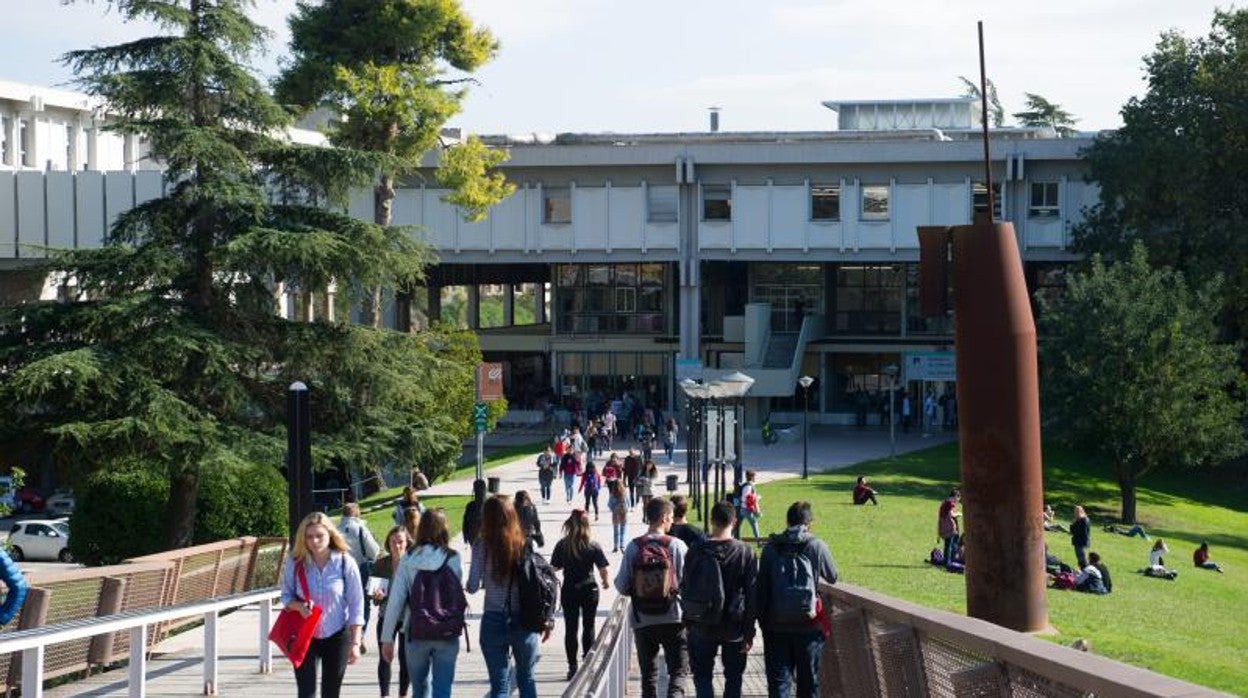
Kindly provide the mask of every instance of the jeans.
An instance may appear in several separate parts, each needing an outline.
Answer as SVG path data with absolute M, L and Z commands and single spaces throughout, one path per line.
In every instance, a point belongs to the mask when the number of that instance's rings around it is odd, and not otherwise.
M 402 633 L 396 633 L 395 637 L 383 639 L 381 631 L 383 623 L 379 622 L 377 626 L 378 658 L 377 672 L 380 696 L 389 696 L 392 673 L 392 667 L 390 662 L 386 662 L 382 657 L 380 650 L 380 645 L 385 642 L 393 642 L 395 646 L 395 659 L 399 667 L 399 674 L 398 695 L 407 696 L 409 685 L 409 668 L 406 658 L 406 645 Z
M 512 671 L 509 665 L 511 655 L 515 656 L 515 679 L 521 698 L 536 698 L 537 694 L 533 672 L 539 656 L 539 634 L 526 631 L 519 626 L 518 618 L 509 619 L 500 611 L 486 611 L 482 616 L 480 629 L 479 644 L 487 666 L 490 684 L 489 698 L 508 698 L 512 682 Z
M 626 545 L 626 535 L 627 523 L 613 523 L 613 549 L 625 550 Z
M 597 490 L 591 491 L 586 489 L 585 494 L 585 511 L 587 515 L 592 505 L 595 518 L 596 520 L 599 515 L 599 504 L 598 506 L 599 493 Z
M 437 641 L 431 640 L 412 640 L 406 643 L 406 654 L 413 687 L 413 698 L 424 698 L 428 696 L 435 698 L 450 698 L 454 681 L 459 644 L 458 637 L 454 640 Z
M 1087 558 L 1088 546 L 1075 546 L 1074 548 L 1079 569 L 1081 570 L 1088 565 Z
M 740 698 L 742 691 L 742 679 L 747 663 L 747 655 L 743 652 L 744 642 L 721 642 L 693 630 L 688 633 L 688 647 L 696 698 L 715 698 L 713 686 L 715 655 L 720 653 L 725 683 L 722 698 Z
M 549 502 L 551 498 L 552 486 L 552 481 L 539 481 L 540 491 L 540 495 L 543 502 Z
M 739 523 L 748 523 L 752 529 L 753 537 L 758 538 L 759 536 L 758 521 L 758 515 L 742 508 L 738 513 L 739 517 Z
M 566 494 L 566 499 L 569 503 L 573 499 L 575 487 L 575 475 L 564 473 L 563 478 Z
M 674 456 L 675 444 L 672 442 L 666 442 L 664 445 L 664 450 L 670 465 L 674 461 Z
M 681 698 L 685 695 L 684 682 L 688 672 L 688 652 L 685 627 L 681 624 L 663 624 L 642 627 L 634 629 L 634 637 L 640 670 L 642 686 L 642 698 L 657 698 L 658 665 L 656 660 L 660 648 L 664 653 L 669 679 L 667 697 L 672 698 Z
M 631 477 L 626 474 L 625 477 L 625 482 L 628 492 L 630 508 L 635 507 L 638 501 L 636 491 L 636 477 Z
M 362 589 L 367 589 L 371 575 L 372 565 L 372 561 L 366 561 L 358 565 Z M 361 634 L 361 644 L 363 644 L 364 636 L 363 631 L 367 629 L 370 620 L 372 603 L 366 597 L 364 605 L 364 623 Z
M 578 643 L 577 632 L 578 620 L 582 630 L 580 656 L 587 654 L 595 640 L 596 615 L 599 602 L 599 590 L 592 577 L 588 581 L 576 587 L 563 587 L 561 597 L 563 611 L 566 624 L 564 641 L 566 657 L 569 667 L 576 667 L 578 663 Z
M 320 691 L 321 698 L 338 698 L 345 674 L 350 646 L 350 636 L 347 628 L 322 639 L 313 639 L 303 663 L 295 671 L 298 698 L 315 698 L 317 694 L 317 682 L 316 677 L 318 663 L 322 664 Z
M 948 566 L 953 562 L 957 547 L 959 537 L 956 533 L 944 537 L 943 558 L 945 565 Z
M 807 698 L 819 695 L 819 664 L 825 640 L 821 630 L 801 632 L 764 632 L 764 658 L 769 698 L 788 698 L 796 676 L 796 698 Z

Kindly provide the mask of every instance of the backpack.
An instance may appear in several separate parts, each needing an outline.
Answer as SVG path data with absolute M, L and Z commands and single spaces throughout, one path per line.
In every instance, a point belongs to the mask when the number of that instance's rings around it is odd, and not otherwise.
M 444 641 L 456 639 L 464 629 L 467 600 L 460 580 L 446 564 L 455 552 L 450 551 L 440 567 L 435 570 L 422 570 L 417 573 L 408 594 L 409 619 L 407 631 L 409 639 Z
M 669 548 L 672 537 L 664 535 L 656 537 L 643 536 L 634 540 L 637 550 L 637 554 L 632 564 L 630 589 L 635 612 L 650 615 L 664 614 L 669 611 L 673 600 L 677 593 L 677 583 L 674 562 Z
M 509 583 L 508 597 L 508 607 L 510 603 L 510 584 L 515 583 L 519 589 L 520 615 L 520 625 L 527 632 L 546 632 L 554 627 L 554 618 L 559 606 L 559 581 L 553 569 L 545 558 L 530 545 L 526 543 L 521 557 Z
M 804 554 L 806 542 L 796 544 L 783 539 L 782 535 L 774 535 L 771 540 L 775 553 L 768 573 L 770 577 L 771 603 L 768 613 L 769 622 L 778 625 L 807 625 L 816 617 L 818 599 L 816 574 L 811 560 Z
M 711 553 L 705 542 L 698 545 L 686 556 L 680 588 L 680 596 L 679 600 L 684 620 L 705 625 L 717 625 L 724 619 L 725 603 L 725 594 L 722 575 L 718 559 Z
M 1076 576 L 1072 570 L 1067 572 L 1061 572 L 1055 575 L 1053 585 L 1055 589 L 1060 589 L 1067 590 L 1075 588 L 1075 584 Z

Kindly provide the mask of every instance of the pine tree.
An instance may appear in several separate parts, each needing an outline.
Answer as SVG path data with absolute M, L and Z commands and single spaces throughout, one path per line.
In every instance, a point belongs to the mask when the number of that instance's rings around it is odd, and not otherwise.
M 1021 126 L 1030 127 L 1052 127 L 1061 137 L 1069 137 L 1075 133 L 1074 126 L 1078 120 L 1068 111 L 1037 94 L 1031 93 L 1025 93 L 1025 108 L 1023 112 L 1014 113 L 1013 116 Z
M 370 184 L 378 161 L 366 153 L 293 145 L 284 135 L 289 118 L 243 64 L 266 33 L 246 16 L 248 0 L 113 0 L 112 5 L 126 21 L 147 20 L 159 25 L 162 33 L 120 45 L 72 52 L 65 57 L 87 91 L 104 99 L 116 131 L 145 135 L 164 170 L 165 194 L 118 217 L 102 249 L 69 251 L 54 258 L 47 271 L 73 284 L 77 296 L 69 302 L 36 302 L 0 310 L 0 444 L 39 444 L 60 460 L 86 468 L 156 468 L 171 479 L 166 542 L 176 548 L 192 541 L 200 469 L 241 463 L 281 465 L 284 453 L 284 392 L 291 381 L 302 380 L 313 388 L 314 463 L 357 469 L 383 462 L 447 469 L 468 427 L 472 369 L 480 354 L 472 335 L 443 332 L 418 337 L 331 322 L 290 322 L 276 315 L 274 291 L 280 285 L 308 296 L 334 288 L 360 302 L 373 287 L 394 288 L 417 282 L 429 255 L 402 232 L 337 214 L 350 187 Z
M 444 143 L 441 132 L 446 121 L 459 112 L 472 72 L 496 55 L 498 43 L 486 28 L 475 28 L 456 0 L 326 0 L 302 3 L 290 21 L 293 61 L 277 81 L 277 94 L 284 104 L 303 111 L 326 106 L 344 118 L 330 127 L 328 136 L 335 144 L 376 154 L 380 165 L 374 189 L 375 223 L 390 226 L 397 179 L 420 168 L 422 157 L 434 150 L 441 152 L 437 180 L 452 191 L 444 199 L 460 207 L 466 219 L 481 220 L 489 207 L 515 191 L 494 168 L 505 160 L 505 152 L 487 148 L 474 136 L 460 143 Z M 372 325 L 380 326 L 380 294 L 375 294 L 368 308 Z
M 999 99 L 997 89 L 992 79 L 986 80 L 988 96 L 988 110 L 990 123 L 992 127 L 1000 128 L 1004 126 L 1004 109 Z M 973 81 L 964 76 L 959 76 L 959 80 L 964 84 L 964 96 L 978 100 L 982 99 L 979 83 Z

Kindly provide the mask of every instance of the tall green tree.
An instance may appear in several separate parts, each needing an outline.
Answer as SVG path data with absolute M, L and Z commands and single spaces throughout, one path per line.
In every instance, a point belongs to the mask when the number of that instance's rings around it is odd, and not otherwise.
M 281 101 L 301 112 L 325 106 L 344 117 L 330 127 L 328 136 L 334 144 L 376 153 L 380 164 L 374 189 L 375 223 L 390 226 L 397 179 L 420 168 L 422 157 L 436 150 L 441 154 L 436 178 L 452 191 L 445 199 L 461 208 L 466 219 L 480 220 L 491 205 L 511 194 L 514 189 L 494 168 L 506 159 L 505 151 L 489 149 L 473 136 L 460 143 L 445 143 L 440 132 L 447 121 L 459 111 L 473 72 L 494 57 L 499 44 L 487 29 L 475 26 L 456 0 L 302 0 L 290 20 L 292 60 L 277 81 L 276 92 Z M 379 293 L 369 305 L 369 319 L 374 326 L 381 324 Z
M 1135 523 L 1137 481 L 1154 471 L 1166 467 L 1184 468 L 1217 464 L 1244 452 L 1243 417 L 1243 375 L 1237 367 L 1235 346 L 1218 342 L 1214 320 L 1220 306 L 1218 282 L 1191 290 L 1181 272 L 1151 268 L 1146 250 L 1138 242 L 1125 260 L 1111 265 L 1094 255 L 1086 271 L 1071 274 L 1067 292 L 1053 301 L 1043 301 L 1041 360 L 1044 410 L 1061 436 L 1077 449 L 1102 458 L 1120 488 L 1122 521 Z
M 69 251 L 54 258 L 46 270 L 71 284 L 71 300 L 0 308 L 0 449 L 13 442 L 39 440 L 59 459 L 98 468 L 155 470 L 170 479 L 166 543 L 183 546 L 193 539 L 200 471 L 214 463 L 266 463 L 279 468 L 284 456 L 284 393 L 291 381 L 302 380 L 313 389 L 314 462 L 360 469 L 382 461 L 446 468 L 467 431 L 467 416 L 473 363 L 480 357 L 473 337 L 449 333 L 417 337 L 332 322 L 290 322 L 275 314 L 275 286 L 322 293 L 335 284 L 341 293 L 362 299 L 371 287 L 415 284 L 429 255 L 402 232 L 336 214 L 350 187 L 371 184 L 377 158 L 341 149 L 294 146 L 284 135 L 290 119 L 244 65 L 266 33 L 246 16 L 249 0 L 112 0 L 122 19 L 154 21 L 161 33 L 127 43 L 69 53 L 65 58 L 87 91 L 104 99 L 115 131 L 147 135 L 153 157 L 164 166 L 165 194 L 118 217 L 102 249 Z
M 1025 111 L 1012 114 L 1021 126 L 1032 127 L 1052 127 L 1061 137 L 1069 137 L 1075 133 L 1074 125 L 1079 121 L 1069 111 L 1037 94 L 1031 93 L 1025 93 Z
M 1224 308 L 1219 320 L 1225 338 L 1242 342 L 1248 332 L 1248 186 L 1248 64 L 1248 9 L 1215 13 L 1209 35 L 1190 39 L 1174 31 L 1162 35 L 1152 54 L 1144 59 L 1147 93 L 1128 101 L 1121 111 L 1123 127 L 1099 138 L 1084 152 L 1090 179 L 1100 186 L 1100 201 L 1073 235 L 1078 250 L 1123 258 L 1136 240 L 1144 243 L 1154 264 L 1174 267 L 1194 280 L 1222 274 Z
M 991 79 L 986 80 L 988 99 L 988 109 L 990 125 L 997 128 L 1003 127 L 1005 122 L 1005 111 L 999 99 L 996 86 Z M 978 100 L 982 100 L 980 84 L 963 76 L 959 76 L 959 80 L 964 84 L 964 96 Z

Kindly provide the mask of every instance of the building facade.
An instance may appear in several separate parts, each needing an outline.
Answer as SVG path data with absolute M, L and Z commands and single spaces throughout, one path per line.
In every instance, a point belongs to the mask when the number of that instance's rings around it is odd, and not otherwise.
M 917 410 L 925 394 L 944 395 L 951 387 L 952 318 L 924 318 L 918 311 L 918 226 L 966 224 L 987 202 L 975 101 L 826 103 L 851 130 L 791 133 L 565 134 L 557 137 L 491 137 L 486 141 L 511 153 L 503 171 L 518 189 L 479 222 L 465 222 L 425 172 L 398 191 L 392 216 L 435 249 L 440 263 L 428 273 L 427 286 L 389 300 L 388 315 L 399 330 L 441 320 L 477 331 L 486 359 L 503 363 L 512 420 L 537 420 L 566 409 L 594 411 L 625 394 L 658 411 L 678 408 L 678 378 L 741 370 L 757 379 L 747 406 L 747 424 L 800 411 L 807 397 L 815 420 L 831 423 L 880 423 L 893 381 L 910 389 Z M 1068 247 L 1070 231 L 1097 196 L 1078 154 L 1091 137 L 1057 138 L 1042 129 L 994 130 L 991 149 L 998 218 L 1013 222 L 1032 288 L 1059 283 L 1062 267 L 1074 258 Z M 116 214 L 163 191 L 159 171 L 83 171 L 68 167 L 37 172 L 0 171 L 0 269 L 20 270 L 22 260 L 49 248 L 98 246 Z M 371 192 L 352 197 L 349 212 L 370 221 L 373 215 Z M 802 374 L 816 379 L 806 396 L 796 384 Z M 291 302 L 283 313 L 305 317 Z

